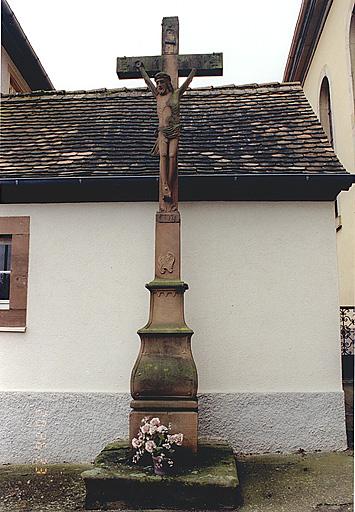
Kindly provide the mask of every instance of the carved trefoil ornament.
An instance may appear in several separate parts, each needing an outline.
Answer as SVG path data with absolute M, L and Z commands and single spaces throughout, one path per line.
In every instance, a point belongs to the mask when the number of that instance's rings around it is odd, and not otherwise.
M 171 273 L 173 272 L 175 261 L 175 255 L 170 251 L 168 251 L 166 255 L 163 255 L 159 256 L 158 261 L 158 268 L 161 274 L 165 274 L 166 272 Z

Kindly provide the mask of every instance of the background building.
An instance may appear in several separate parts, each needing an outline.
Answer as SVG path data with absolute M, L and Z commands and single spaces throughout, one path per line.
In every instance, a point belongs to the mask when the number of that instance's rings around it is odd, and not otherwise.
M 284 76 L 285 81 L 297 80 L 301 82 L 305 94 L 321 123 L 330 143 L 342 164 L 351 173 L 355 172 L 355 119 L 354 115 L 355 103 L 355 17 L 353 0 L 304 0 L 302 4 L 289 54 Z M 353 394 L 355 323 L 355 186 L 348 192 L 340 194 L 335 204 L 335 222 L 337 234 L 337 254 L 338 264 L 344 387 L 346 391 L 348 420 L 353 431 Z
M 355 20 L 353 0 L 304 0 L 300 12 L 284 75 L 284 81 L 300 81 L 306 96 L 318 117 L 337 156 L 348 172 L 355 173 L 354 81 L 355 71 Z M 349 192 L 340 195 L 337 202 L 336 220 L 340 288 L 340 303 L 344 306 L 349 305 L 354 306 L 355 230 L 355 191 L 353 187 Z
M 351 177 L 338 162 L 299 84 L 194 89 L 186 93 L 181 109 L 183 125 L 180 153 L 180 207 L 182 215 L 182 276 L 191 288 L 186 294 L 186 320 L 193 330 L 192 347 L 199 374 L 200 435 L 225 435 L 237 450 L 251 452 L 344 449 L 346 445 L 343 394 L 341 380 L 336 255 L 333 203 L 339 191 L 351 186 Z M 8 248 L 12 242 L 10 292 L 1 314 L 0 375 L 2 431 L 0 457 L 3 462 L 25 462 L 35 455 L 35 421 L 46 422 L 43 456 L 49 461 L 89 460 L 112 438 L 127 435 L 129 403 L 129 378 L 140 345 L 136 331 L 146 323 L 149 299 L 143 285 L 153 276 L 154 214 L 157 208 L 157 160 L 148 155 L 155 139 L 156 116 L 154 100 L 146 89 L 124 90 L 32 93 L 3 97 L 3 151 L 1 179 L 0 231 Z
M 30 43 L 6 0 L 1 0 L 1 86 L 1 92 L 7 94 L 7 93 L 26 92 L 33 90 L 53 90 L 54 88 Z

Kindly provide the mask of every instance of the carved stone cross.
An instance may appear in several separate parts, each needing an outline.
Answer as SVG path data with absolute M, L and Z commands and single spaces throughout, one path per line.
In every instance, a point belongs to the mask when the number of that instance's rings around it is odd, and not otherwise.
M 121 57 L 117 58 L 117 74 L 120 79 L 128 79 L 141 78 L 140 70 L 135 66 L 137 61 L 142 61 L 148 74 L 152 79 L 160 70 L 168 73 L 171 77 L 174 88 L 178 88 L 178 77 L 187 77 L 191 69 L 196 68 L 196 76 L 221 76 L 223 73 L 223 57 L 222 53 L 203 54 L 195 54 L 179 55 L 179 22 L 178 17 L 165 17 L 162 22 L 162 56 L 132 57 Z
M 142 76 L 156 99 L 159 122 L 159 135 L 156 145 L 160 158 L 159 211 L 156 216 L 155 259 L 155 279 L 146 285 L 151 294 L 149 319 L 147 325 L 138 331 L 141 341 L 141 348 L 131 375 L 132 411 L 130 415 L 130 439 L 136 436 L 142 419 L 147 416 L 159 417 L 166 426 L 170 422 L 173 432 L 182 432 L 184 436 L 184 446 L 193 452 L 197 452 L 198 409 L 197 396 L 197 372 L 191 350 L 191 338 L 193 331 L 186 325 L 184 317 L 184 293 L 188 287 L 180 278 L 180 214 L 178 210 L 178 200 L 177 157 L 180 129 L 179 109 L 180 99 L 194 76 L 210 76 L 222 74 L 222 54 L 196 55 L 179 55 L 179 25 L 177 17 L 162 18 L 162 55 L 153 57 L 125 57 L 117 59 L 117 73 L 120 79 L 138 78 Z M 179 89 L 178 76 L 188 76 L 185 82 Z M 148 77 L 155 77 L 156 85 Z

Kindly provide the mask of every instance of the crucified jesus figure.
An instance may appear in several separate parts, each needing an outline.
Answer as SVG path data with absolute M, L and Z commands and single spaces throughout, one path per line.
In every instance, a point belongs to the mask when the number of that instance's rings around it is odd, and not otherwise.
M 171 78 L 167 73 L 161 72 L 157 73 L 154 78 L 156 85 L 151 81 L 141 61 L 137 61 L 136 66 L 139 70 L 148 87 L 155 97 L 157 102 L 157 111 L 159 122 L 159 126 L 158 137 L 152 152 L 160 155 L 160 174 L 161 192 L 165 210 L 176 210 L 176 205 L 173 198 L 173 188 L 177 175 L 177 156 L 180 133 L 180 99 L 188 87 L 196 73 L 196 69 L 192 69 L 188 77 L 179 89 L 174 90 L 171 82 Z M 167 207 L 167 202 L 170 207 Z

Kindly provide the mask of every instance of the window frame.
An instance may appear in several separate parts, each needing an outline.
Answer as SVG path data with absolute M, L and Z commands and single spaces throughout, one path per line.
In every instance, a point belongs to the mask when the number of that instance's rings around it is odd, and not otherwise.
M 4 235 L 0 234 L 0 249 L 2 245 L 10 245 L 10 247 L 12 247 L 12 236 L 10 235 L 5 235 L 5 242 L 4 244 L 3 239 Z M 1 299 L 0 297 L 0 310 L 8 310 L 10 302 L 9 299 Z M 6 265 L 4 270 L 2 270 L 0 266 L 0 276 L 5 274 L 10 276 L 10 284 L 11 282 L 11 248 L 10 250 L 10 269 L 6 269 Z M 6 243 L 6 242 L 6 241 L 10 243 Z M 5 259 L 6 261 L 6 256 Z
M 331 146 L 334 148 L 334 139 L 333 118 L 332 103 L 330 85 L 330 81 L 327 75 L 325 74 L 322 79 L 320 84 L 319 97 L 319 116 L 320 122 Z
M 26 327 L 27 311 L 28 268 L 29 258 L 30 217 L 20 216 L 15 217 L 0 217 L 0 235 L 10 235 L 12 240 L 11 247 L 11 272 L 10 289 L 9 304 L 7 309 L 0 309 L 0 331 L 9 331 L 13 330 L 24 331 Z

